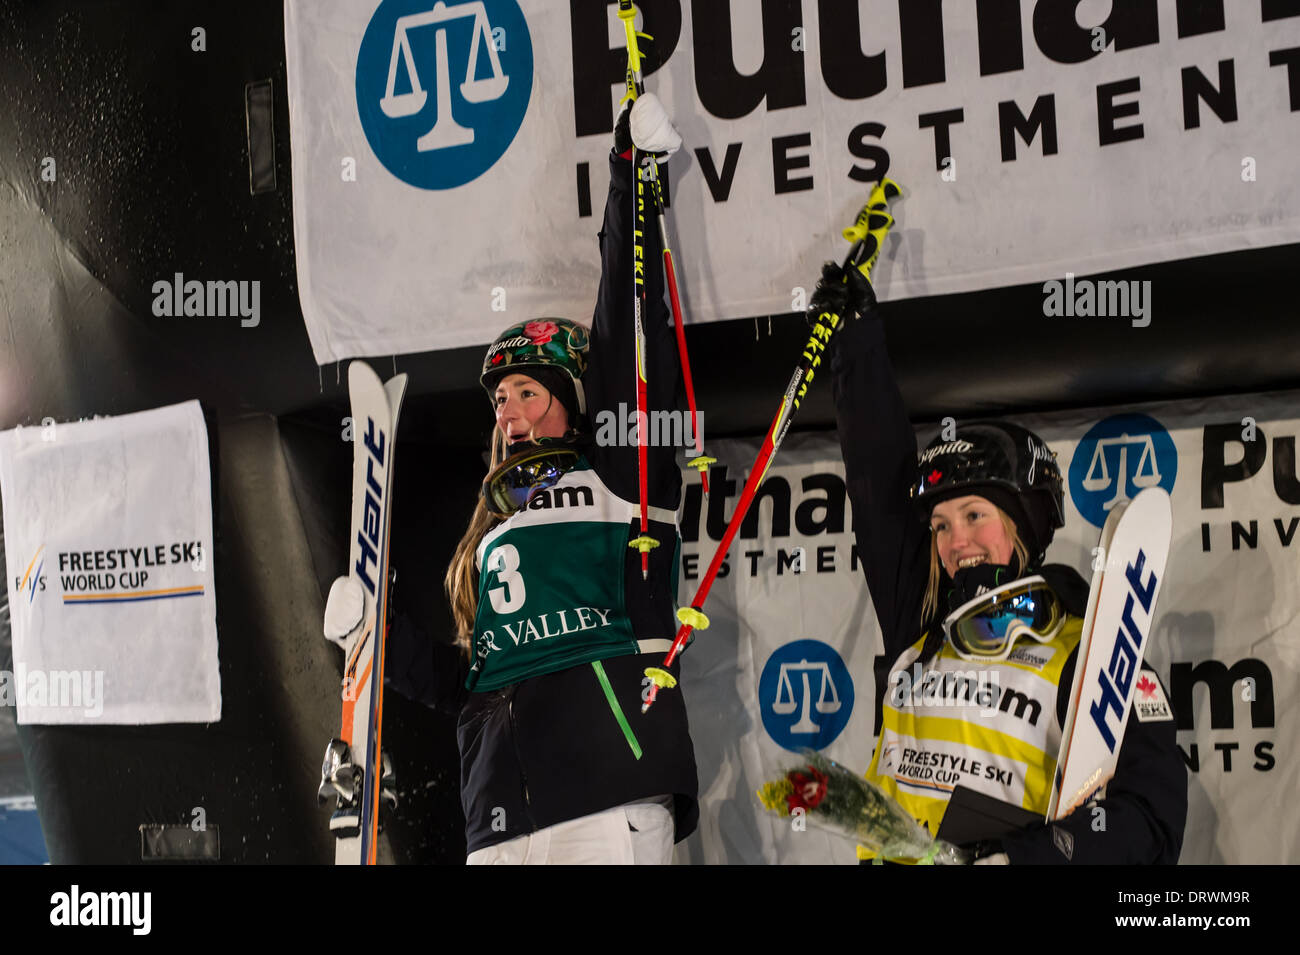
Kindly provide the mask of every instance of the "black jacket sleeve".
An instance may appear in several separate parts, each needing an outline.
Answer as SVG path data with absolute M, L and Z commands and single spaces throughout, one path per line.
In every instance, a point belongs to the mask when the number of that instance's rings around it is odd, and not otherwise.
M 407 614 L 397 611 L 394 616 L 387 636 L 384 682 L 403 696 L 453 716 L 458 715 L 468 695 L 464 685 L 468 672 L 468 661 L 459 647 L 437 641 L 414 624 Z
M 1176 720 L 1143 722 L 1130 710 L 1114 777 L 1107 786 L 1105 797 L 1049 825 L 1037 826 L 1006 836 L 1002 841 L 1012 864 L 1176 864 L 1181 850 L 1187 813 L 1187 772 L 1176 742 Z M 1078 654 L 1074 655 L 1063 670 L 1058 699 L 1058 717 L 1063 724 Z M 1144 664 L 1141 673 L 1159 682 L 1154 670 Z
M 885 658 L 892 662 L 919 635 L 919 615 L 929 571 L 929 532 L 912 509 L 907 492 L 916 463 L 916 442 L 887 351 L 882 323 L 877 316 L 869 315 L 845 322 L 832 346 L 833 391 L 856 545 L 883 636 Z
M 589 418 L 599 440 L 603 413 L 614 416 L 619 436 L 627 433 L 628 414 L 634 414 L 637 405 L 634 309 L 635 276 L 642 276 L 646 291 L 642 321 L 646 341 L 647 411 L 674 409 L 679 373 L 674 334 L 664 296 L 665 282 L 658 225 L 648 193 L 638 195 L 636 190 L 647 186 L 634 180 L 631 161 L 610 153 L 610 183 L 600 240 L 602 275 L 593 317 L 588 368 L 584 378 Z M 600 443 L 591 449 L 592 464 L 612 491 L 626 500 L 639 501 L 638 454 L 635 442 Z M 647 468 L 648 503 L 652 506 L 675 510 L 679 502 L 681 479 L 675 449 L 669 441 L 648 447 Z M 643 236 L 643 259 L 636 261 L 632 244 L 637 229 Z M 637 203 L 642 209 L 638 222 Z

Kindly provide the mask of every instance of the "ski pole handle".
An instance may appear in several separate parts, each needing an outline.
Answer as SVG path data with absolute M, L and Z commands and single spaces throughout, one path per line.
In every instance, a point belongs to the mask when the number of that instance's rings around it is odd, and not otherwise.
M 637 11 L 632 0 L 619 0 L 618 16 L 623 22 L 625 32 L 628 60 L 627 86 L 628 92 L 627 98 L 635 99 L 644 89 L 641 68 L 642 57 L 637 40 L 638 35 L 652 40 L 649 35 L 636 32 L 634 21 Z

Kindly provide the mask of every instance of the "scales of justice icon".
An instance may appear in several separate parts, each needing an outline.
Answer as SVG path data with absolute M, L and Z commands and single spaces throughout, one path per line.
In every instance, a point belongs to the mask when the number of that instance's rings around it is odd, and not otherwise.
M 820 731 L 820 727 L 811 720 L 810 708 L 814 706 L 819 714 L 829 714 L 837 712 L 842 707 L 827 662 L 810 663 L 805 658 L 798 663 L 782 663 L 779 670 L 777 695 L 770 708 L 778 715 L 792 714 L 801 704 L 795 700 L 790 675 L 794 672 L 802 677 L 802 710 L 799 721 L 789 728 L 791 733 L 812 734 Z M 813 673 L 820 677 L 818 697 L 814 705 L 812 697 L 810 678 Z
M 1131 436 L 1125 433 L 1118 436 L 1098 440 L 1086 474 L 1081 483 L 1085 490 L 1092 492 L 1104 490 L 1112 483 L 1104 451 L 1106 447 L 1119 446 L 1120 454 L 1115 496 L 1102 506 L 1109 512 L 1116 504 L 1129 499 L 1126 492 L 1127 464 L 1127 451 L 1130 444 L 1140 444 L 1141 450 L 1136 469 L 1131 479 L 1133 484 L 1142 490 L 1160 484 L 1161 476 L 1157 468 L 1153 442 L 1150 434 Z
M 502 72 L 485 6 L 481 0 L 449 6 L 442 0 L 438 0 L 430 11 L 398 17 L 394 30 L 394 38 L 385 94 L 380 101 L 381 108 L 388 117 L 396 119 L 412 115 L 424 108 L 429 94 L 422 86 L 411 49 L 408 31 L 436 24 L 435 53 L 437 116 L 433 127 L 417 139 L 417 150 L 423 152 L 470 144 L 475 138 L 474 129 L 459 125 L 452 113 L 450 69 L 447 46 L 447 23 L 473 17 L 472 39 L 465 79 L 459 85 L 460 95 L 469 103 L 480 103 L 500 98 L 508 87 L 509 77 Z M 399 55 L 411 85 L 410 93 L 394 93 L 399 60 Z M 475 79 L 480 51 L 485 47 L 492 67 L 492 76 Z

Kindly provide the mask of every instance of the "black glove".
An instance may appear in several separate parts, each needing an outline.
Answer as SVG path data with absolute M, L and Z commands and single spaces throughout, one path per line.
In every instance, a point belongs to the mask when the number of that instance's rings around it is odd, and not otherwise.
M 622 156 L 634 147 L 631 136 L 629 115 L 634 101 L 628 100 L 623 106 L 616 121 L 614 129 L 614 148 L 615 154 Z
M 960 847 L 964 852 L 968 853 L 969 864 L 976 864 L 983 860 L 990 860 L 1004 864 L 1008 860 L 994 857 L 1005 856 L 1006 851 L 1001 839 L 990 839 L 966 844 Z
M 852 267 L 846 272 L 836 263 L 828 262 L 823 266 L 822 275 L 808 308 L 809 322 L 815 322 L 818 316 L 824 312 L 831 312 L 844 318 L 861 316 L 871 311 L 876 306 L 876 297 L 869 281 L 858 268 Z

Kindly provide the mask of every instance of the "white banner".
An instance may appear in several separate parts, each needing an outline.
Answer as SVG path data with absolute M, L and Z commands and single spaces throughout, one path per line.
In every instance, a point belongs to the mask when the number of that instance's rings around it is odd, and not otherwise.
M 856 3 L 644 0 L 650 27 L 648 88 L 664 99 L 686 142 L 669 164 L 671 218 L 688 323 L 801 310 L 823 260 L 843 254 L 839 233 L 866 199 L 868 184 L 887 172 L 908 190 L 874 280 L 888 300 L 1052 280 L 1227 250 L 1300 241 L 1300 183 L 1292 173 L 1300 145 L 1300 9 L 1284 2 L 1175 4 L 1173 0 L 956 4 L 861 0 Z M 596 234 L 604 202 L 612 123 L 624 76 L 623 35 L 613 4 L 600 0 L 475 0 L 436 4 L 429 0 L 284 0 L 296 249 L 301 304 L 317 361 L 484 344 L 519 316 L 590 317 L 600 275 Z M 1150 296 L 1121 308 L 1120 318 L 1150 321 Z
M 218 721 L 221 714 L 212 551 L 211 481 L 206 427 L 197 401 L 117 417 L 0 432 L 0 476 L 14 665 L 13 673 L 0 673 L 0 705 L 16 705 L 18 723 L 139 724 Z
M 1300 704 L 1300 587 L 1296 554 L 1300 544 L 1300 489 L 1294 448 L 1300 431 L 1300 393 L 1234 397 L 1015 418 L 1042 436 L 1057 453 L 1067 478 L 1067 518 L 1046 559 L 1070 565 L 1087 578 L 1108 502 L 1155 484 L 1171 493 L 1174 518 L 1173 544 L 1146 659 L 1163 678 L 1178 719 L 1178 743 L 1188 769 L 1188 817 L 1181 863 L 1300 863 L 1300 816 L 1287 807 L 1300 782 L 1300 744 L 1295 731 Z M 872 667 L 881 639 L 860 567 L 856 566 L 838 442 L 833 433 L 789 437 L 761 489 L 760 509 L 731 549 L 727 575 L 714 585 L 707 607 L 712 622 L 684 656 L 684 682 L 699 766 L 702 801 L 700 830 L 677 849 L 681 862 L 855 862 L 853 846 L 810 828 L 803 833 L 760 809 L 754 790 L 798 760 L 793 751 L 807 745 L 861 772 L 869 763 L 876 733 Z M 682 519 L 684 574 L 679 600 L 688 605 L 726 524 L 757 448 L 754 442 L 714 442 L 709 450 L 729 467 L 725 477 L 715 468 L 710 499 L 701 507 L 697 472 L 685 468 L 687 490 Z M 936 433 L 932 428 L 917 432 L 921 447 Z

